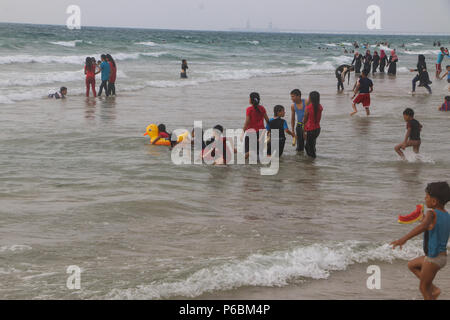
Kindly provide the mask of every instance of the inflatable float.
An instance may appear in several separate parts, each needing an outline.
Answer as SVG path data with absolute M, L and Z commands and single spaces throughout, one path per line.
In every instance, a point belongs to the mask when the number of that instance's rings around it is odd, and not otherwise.
M 143 136 L 149 136 L 150 139 L 150 143 L 154 143 L 152 142 L 159 136 L 159 132 L 158 127 L 156 124 L 149 124 L 151 125 L 147 126 L 146 131 Z M 171 143 L 169 139 L 165 139 L 163 138 L 158 140 L 154 145 L 158 145 L 171 146 Z M 177 137 L 177 143 L 179 143 L 188 137 L 189 133 L 187 130 L 186 132 Z
M 401 216 L 403 215 L 399 215 L 398 220 L 399 223 L 404 224 L 410 224 L 420 220 L 421 219 L 422 219 L 424 211 L 424 205 L 420 204 L 418 205 L 417 205 L 415 210 L 409 214 L 407 215 Z

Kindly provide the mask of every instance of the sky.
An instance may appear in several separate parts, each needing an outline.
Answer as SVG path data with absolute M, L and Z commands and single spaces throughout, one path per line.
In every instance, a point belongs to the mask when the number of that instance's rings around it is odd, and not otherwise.
M 104 0 L 0 0 L 0 22 L 15 22 L 20 23 L 65 25 L 68 17 L 66 10 L 69 5 L 78 5 L 81 10 L 81 26 L 129 27 L 161 29 L 202 30 L 229 30 L 233 28 L 245 28 L 248 21 L 252 28 L 267 28 L 271 21 L 273 28 L 285 31 L 317 31 L 373 32 L 367 28 L 366 23 L 369 16 L 365 11 L 369 5 L 378 5 L 381 10 L 381 33 L 429 33 L 450 34 L 449 18 L 450 10 L 450 0 L 430 0 L 426 1 L 412 0 L 263 0 Z

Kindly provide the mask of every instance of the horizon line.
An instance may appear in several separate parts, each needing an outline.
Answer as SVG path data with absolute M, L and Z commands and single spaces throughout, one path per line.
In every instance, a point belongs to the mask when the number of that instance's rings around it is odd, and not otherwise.
M 316 34 L 339 35 L 339 34 L 346 35 L 385 35 L 389 36 L 394 35 L 427 36 L 450 36 L 450 33 L 444 33 L 424 32 L 420 33 L 399 31 L 381 31 L 384 29 L 369 31 L 353 31 L 345 30 L 341 31 L 321 30 L 304 30 L 276 29 L 256 28 L 252 29 L 238 28 L 231 27 L 227 29 L 189 29 L 167 28 L 148 27 L 126 26 L 81 26 L 81 29 L 86 28 L 124 29 L 148 30 L 171 31 L 217 32 L 255 33 L 268 33 L 277 34 L 281 33 L 304 34 Z M 62 24 L 27 23 L 21 22 L 4 22 L 0 21 L 0 24 L 14 24 L 23 25 L 44 26 L 67 27 Z M 72 30 L 76 32 L 80 30 Z M 388 33 L 382 33 L 384 32 L 390 32 Z

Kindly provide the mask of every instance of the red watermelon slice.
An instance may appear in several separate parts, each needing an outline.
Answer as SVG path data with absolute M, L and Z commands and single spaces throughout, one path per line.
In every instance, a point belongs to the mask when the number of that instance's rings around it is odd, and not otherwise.
M 404 216 L 399 215 L 398 222 L 402 224 L 410 224 L 415 222 L 419 220 L 423 217 L 424 209 L 424 205 L 420 204 L 418 205 L 417 205 L 415 210 L 409 214 Z

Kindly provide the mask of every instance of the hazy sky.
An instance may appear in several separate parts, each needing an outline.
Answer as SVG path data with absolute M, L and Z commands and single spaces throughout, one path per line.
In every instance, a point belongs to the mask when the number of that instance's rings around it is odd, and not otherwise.
M 248 19 L 252 28 L 266 28 L 271 21 L 274 28 L 285 30 L 314 31 L 343 31 L 368 32 L 366 25 L 367 15 L 366 10 L 369 5 L 375 4 L 381 8 L 381 26 L 383 32 L 407 32 L 450 33 L 450 0 L 431 0 L 425 1 L 411 0 L 262 0 L 105 0 L 0 0 L 0 22 L 10 22 L 52 24 L 65 24 L 67 19 L 66 8 L 72 4 L 80 6 L 82 14 L 81 18 L 82 26 L 135 27 L 170 29 L 211 30 L 228 30 L 232 28 L 245 28 Z

